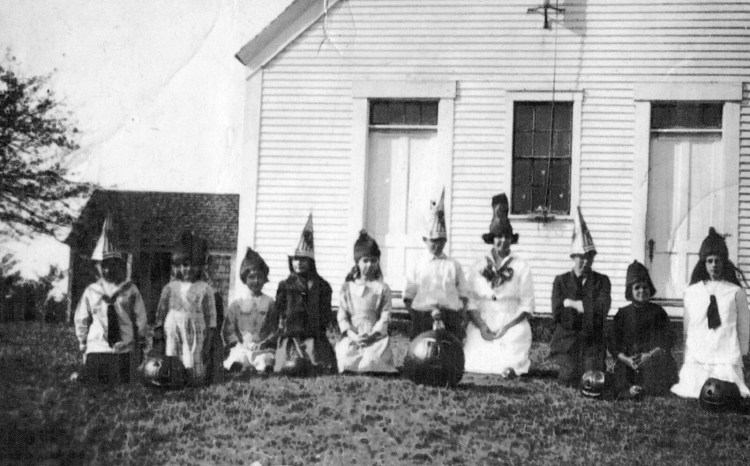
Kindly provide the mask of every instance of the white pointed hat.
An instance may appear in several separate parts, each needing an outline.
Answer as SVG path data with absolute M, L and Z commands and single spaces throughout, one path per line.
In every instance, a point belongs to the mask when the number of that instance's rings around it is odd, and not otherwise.
M 577 207 L 577 215 L 574 216 L 574 229 L 570 254 L 571 256 L 578 255 L 584 255 L 590 252 L 596 253 L 597 252 L 590 232 L 585 222 L 579 205 Z
M 430 204 L 430 211 L 424 237 L 430 239 L 447 239 L 447 232 L 445 220 L 445 209 L 444 205 L 445 189 L 443 188 L 439 199 L 437 202 L 433 200 Z
M 102 231 L 92 254 L 91 259 L 97 261 L 101 261 L 105 259 L 116 258 L 125 261 L 126 259 L 126 253 L 120 246 L 115 238 L 115 233 L 112 218 L 110 214 L 108 214 L 105 219 L 102 226 Z
M 312 213 L 310 213 L 306 224 L 302 232 L 299 243 L 294 252 L 294 257 L 306 257 L 314 260 L 313 224 Z

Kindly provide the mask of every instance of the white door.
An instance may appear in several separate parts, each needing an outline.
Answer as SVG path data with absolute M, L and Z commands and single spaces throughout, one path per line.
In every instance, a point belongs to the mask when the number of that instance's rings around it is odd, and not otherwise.
M 726 208 L 727 189 L 737 189 L 725 182 L 725 167 L 720 134 L 654 134 L 650 144 L 646 260 L 659 298 L 681 299 L 688 284 L 692 270 L 697 261 L 700 245 L 711 225 L 722 233 L 726 215 L 733 215 Z
M 385 280 L 394 291 L 403 291 L 407 267 L 424 248 L 421 238 L 429 209 L 429 202 L 440 195 L 440 191 L 446 183 L 444 179 L 449 170 L 440 166 L 437 145 L 437 130 L 371 130 L 369 136 L 367 179 L 366 229 L 377 240 L 381 250 L 381 266 Z

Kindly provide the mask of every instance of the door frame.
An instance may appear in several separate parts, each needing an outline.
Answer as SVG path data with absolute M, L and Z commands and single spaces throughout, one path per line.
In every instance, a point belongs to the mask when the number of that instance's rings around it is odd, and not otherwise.
M 742 98 L 742 83 L 684 83 L 667 82 L 663 83 L 635 83 L 634 89 L 635 114 L 633 192 L 633 208 L 631 251 L 632 257 L 642 263 L 646 263 L 647 240 L 646 235 L 648 208 L 648 194 L 651 130 L 650 126 L 651 106 L 652 102 L 723 102 L 723 108 L 721 134 L 722 142 L 722 151 L 725 162 L 726 180 L 737 180 L 727 185 L 737 187 L 726 193 L 727 210 L 736 214 L 726 216 L 725 224 L 716 226 L 722 232 L 730 235 L 726 238 L 730 257 L 737 257 L 738 249 L 739 203 L 739 135 L 740 105 Z
M 369 142 L 369 99 L 435 99 L 439 101 L 438 108 L 437 143 L 439 160 L 449 171 L 445 178 L 451 181 L 445 186 L 446 195 L 445 200 L 446 218 L 451 219 L 452 189 L 454 106 L 456 95 L 456 81 L 431 81 L 397 80 L 384 81 L 372 80 L 354 80 L 352 84 L 352 122 L 351 169 L 348 236 L 353 242 L 366 222 L 367 196 L 367 176 L 366 172 Z M 446 253 L 450 254 L 450 241 L 446 248 Z M 450 224 L 446 225 L 451 233 Z

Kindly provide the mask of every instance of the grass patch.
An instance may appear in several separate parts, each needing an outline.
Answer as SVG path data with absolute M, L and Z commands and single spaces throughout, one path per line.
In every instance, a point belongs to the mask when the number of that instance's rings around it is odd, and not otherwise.
M 258 460 L 262 465 L 437 464 L 745 464 L 750 458 L 750 417 L 735 413 L 719 414 L 702 410 L 696 402 L 671 397 L 632 402 L 597 401 L 581 398 L 576 390 L 559 387 L 551 376 L 554 368 L 547 360 L 547 344 L 534 343 L 531 376 L 507 382 L 492 376 L 467 375 L 456 390 L 422 387 L 397 377 L 332 376 L 303 379 L 257 376 L 205 388 L 168 392 L 135 385 L 96 390 L 67 380 L 78 367 L 77 345 L 71 327 L 27 322 L 0 325 L 0 465 L 53 464 L 249 464 Z M 407 340 L 398 334 L 394 339 L 397 363 L 402 360 Z

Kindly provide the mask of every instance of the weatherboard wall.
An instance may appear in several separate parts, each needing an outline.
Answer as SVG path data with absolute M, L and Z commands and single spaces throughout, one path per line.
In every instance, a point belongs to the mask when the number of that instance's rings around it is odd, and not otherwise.
M 542 29 L 542 15 L 526 13 L 536 2 L 417 0 L 345 0 L 335 6 L 262 67 L 258 145 L 249 149 L 257 160 L 257 188 L 252 236 L 254 245 L 271 265 L 271 280 L 265 292 L 273 294 L 276 283 L 288 273 L 286 256 L 294 250 L 309 210 L 314 214 L 316 252 L 319 271 L 337 290 L 351 265 L 352 223 L 358 222 L 351 212 L 352 141 L 356 136 L 352 87 L 354 81 L 454 81 L 456 85 L 449 208 L 449 253 L 468 268 L 486 248 L 479 237 L 490 224 L 490 196 L 509 189 L 506 176 L 510 168 L 507 136 L 509 95 L 521 92 L 545 92 L 576 93 L 581 96 L 579 148 L 572 198 L 578 199 L 599 250 L 595 267 L 612 278 L 614 308 L 623 304 L 625 268 L 634 258 L 643 259 L 645 251 L 634 247 L 633 159 L 636 123 L 633 85 L 644 82 L 702 83 L 750 81 L 750 4 L 743 2 L 674 1 L 560 1 L 566 11 L 549 31 Z M 537 311 L 548 313 L 552 278 L 568 269 L 572 220 L 560 217 L 546 224 L 515 217 L 512 224 L 522 238 L 513 250 L 530 261 L 534 271 Z M 750 273 L 750 88 L 745 83 L 740 122 L 740 164 L 739 263 Z

